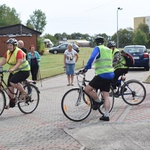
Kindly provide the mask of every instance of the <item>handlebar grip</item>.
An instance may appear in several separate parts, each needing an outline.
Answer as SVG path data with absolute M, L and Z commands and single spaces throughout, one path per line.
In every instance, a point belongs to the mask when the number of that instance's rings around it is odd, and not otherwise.
M 3 73 L 8 73 L 10 71 L 8 70 L 0 70 L 1 75 Z
M 88 71 L 85 69 L 81 70 L 80 70 L 76 73 L 77 75 L 86 73 Z

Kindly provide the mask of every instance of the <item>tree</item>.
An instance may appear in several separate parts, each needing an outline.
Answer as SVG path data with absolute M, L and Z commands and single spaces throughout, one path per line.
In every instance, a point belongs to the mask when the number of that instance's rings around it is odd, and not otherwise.
M 40 10 L 35 10 L 33 13 L 33 15 L 30 15 L 30 19 L 28 19 L 26 24 L 27 26 L 32 28 L 38 31 L 43 32 L 46 25 L 46 17 L 45 13 L 44 13 Z
M 127 45 L 131 45 L 133 40 L 133 33 L 134 33 L 132 28 L 128 28 L 124 29 L 120 29 L 118 32 L 119 40 L 119 46 L 122 48 Z M 112 40 L 116 42 L 118 41 L 116 41 L 117 37 L 117 34 L 116 33 L 111 37 L 111 41 Z
M 149 26 L 146 24 L 140 23 L 137 29 L 141 30 L 142 32 L 146 33 L 147 36 L 149 33 Z
M 62 34 L 62 38 L 64 39 L 61 40 L 67 40 L 67 35 L 64 31 Z
M 147 33 L 142 32 L 141 30 L 137 29 L 134 33 L 133 40 L 133 44 L 138 45 L 147 45 L 148 41 L 146 34 Z
M 54 45 L 58 45 L 58 41 L 55 36 L 49 34 L 45 34 L 43 37 L 43 38 L 48 39 L 50 39 Z
M 83 34 L 82 37 L 84 39 L 89 39 L 90 37 L 90 35 L 86 33 L 87 34 Z
M 146 46 L 148 48 L 150 48 L 150 32 L 147 36 L 148 42 Z
M 82 34 L 80 33 L 72 33 L 71 35 L 71 39 L 82 39 Z
M 11 8 L 7 7 L 4 3 L 4 5 L 0 5 L 0 26 L 7 26 L 21 23 L 21 19 L 20 21 L 19 16 L 16 11 L 15 8 Z
M 138 29 L 145 33 L 148 40 L 147 44 L 146 45 L 147 48 L 150 48 L 150 39 L 149 26 L 146 24 L 141 24 L 143 23 L 139 24 L 138 28 L 136 29 Z
M 62 40 L 62 37 L 61 33 L 56 33 L 54 36 L 58 41 Z

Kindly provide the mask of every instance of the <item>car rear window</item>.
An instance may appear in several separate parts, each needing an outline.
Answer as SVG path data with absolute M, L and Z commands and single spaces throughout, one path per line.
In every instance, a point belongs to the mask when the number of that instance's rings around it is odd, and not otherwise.
M 134 52 L 139 53 L 143 53 L 145 50 L 145 48 L 141 47 L 126 47 L 125 50 L 126 52 L 131 53 L 136 53 Z

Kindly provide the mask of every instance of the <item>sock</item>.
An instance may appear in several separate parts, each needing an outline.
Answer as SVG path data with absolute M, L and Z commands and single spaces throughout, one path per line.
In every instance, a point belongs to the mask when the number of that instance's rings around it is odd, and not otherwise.
M 99 103 L 102 101 L 99 99 L 94 100 Z
M 109 117 L 109 112 L 107 110 L 104 114 L 105 117 Z

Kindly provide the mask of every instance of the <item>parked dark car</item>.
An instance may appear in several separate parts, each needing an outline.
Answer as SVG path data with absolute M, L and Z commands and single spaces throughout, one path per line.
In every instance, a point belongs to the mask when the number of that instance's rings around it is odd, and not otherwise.
M 145 67 L 143 68 L 147 71 L 149 71 L 149 55 L 147 49 L 144 45 L 129 45 L 124 47 L 124 51 L 125 51 L 132 55 L 135 61 L 134 65 L 132 66 L 135 67 Z
M 68 46 L 68 43 L 64 43 L 66 44 L 62 44 L 58 46 L 50 48 L 49 51 L 49 53 L 57 54 L 58 53 L 64 53 Z M 72 44 L 74 50 L 78 52 L 79 52 L 79 48 L 76 44 Z

